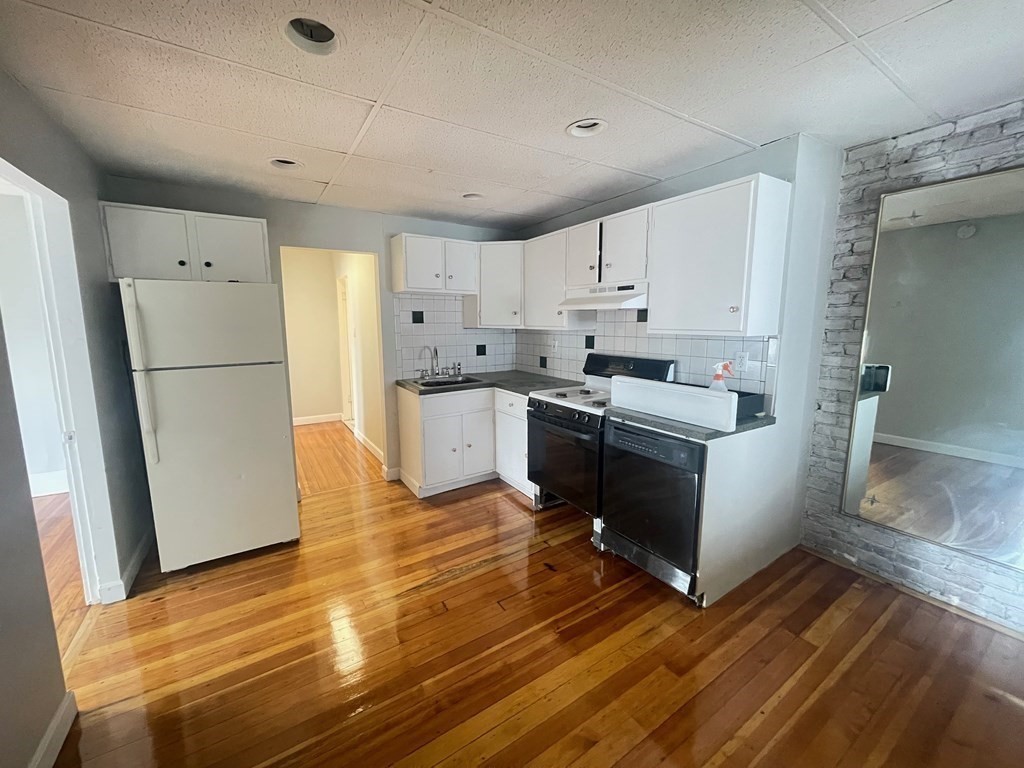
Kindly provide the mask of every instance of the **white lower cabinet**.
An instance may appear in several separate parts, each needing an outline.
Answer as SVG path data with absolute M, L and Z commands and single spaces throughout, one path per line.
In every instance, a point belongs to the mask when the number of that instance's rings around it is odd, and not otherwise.
M 485 480 L 495 478 L 495 437 L 493 391 L 489 389 L 422 396 L 400 387 L 398 393 L 400 438 L 401 480 L 420 498 Z
M 502 390 L 495 390 L 495 428 L 496 470 L 501 479 L 532 499 L 535 487 L 528 481 L 526 399 L 525 396 Z

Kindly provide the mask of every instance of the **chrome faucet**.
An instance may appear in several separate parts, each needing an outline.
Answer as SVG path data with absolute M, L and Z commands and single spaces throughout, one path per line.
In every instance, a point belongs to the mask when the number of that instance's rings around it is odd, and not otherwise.
M 437 376 L 440 372 L 437 347 L 435 345 L 432 349 L 429 345 L 425 347 L 431 359 L 430 376 Z

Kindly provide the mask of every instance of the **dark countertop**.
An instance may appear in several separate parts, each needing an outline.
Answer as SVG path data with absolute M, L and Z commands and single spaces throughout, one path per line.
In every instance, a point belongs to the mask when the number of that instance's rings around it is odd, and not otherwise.
M 435 387 L 422 387 L 417 384 L 415 379 L 397 380 L 396 385 L 420 395 L 425 395 L 466 391 L 488 388 L 500 389 L 522 395 L 526 395 L 533 391 L 561 387 L 567 387 L 580 384 L 579 381 L 550 377 L 524 371 L 510 370 L 493 372 L 467 373 L 463 374 L 480 380 L 481 381 Z
M 738 420 L 735 432 L 727 432 L 699 426 L 662 417 L 613 406 L 605 410 L 605 416 L 614 420 L 625 421 L 643 427 L 648 427 L 695 441 L 705 442 L 734 435 L 772 425 L 776 423 L 775 416 L 753 417 Z

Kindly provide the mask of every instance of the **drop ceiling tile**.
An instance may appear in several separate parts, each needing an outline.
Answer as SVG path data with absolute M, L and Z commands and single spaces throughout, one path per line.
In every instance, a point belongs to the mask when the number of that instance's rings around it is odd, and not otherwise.
M 369 104 L 298 83 L 22 3 L 8 2 L 4 5 L 4 22 L 0 27 L 0 62 L 22 82 L 218 125 L 303 144 L 344 151 L 348 149 L 370 110 Z
M 377 115 L 357 149 L 357 155 L 528 188 L 584 165 L 583 160 L 515 143 L 507 139 L 416 114 L 385 107 Z
M 591 204 L 587 201 L 579 199 L 553 195 L 534 190 L 525 191 L 489 206 L 492 210 L 524 216 L 541 216 L 544 220 L 578 210 Z
M 171 0 L 34 0 L 38 4 L 247 65 L 371 100 L 377 98 L 412 38 L 423 12 L 398 0 L 302 0 L 262 0 L 258 2 Z M 302 52 L 283 37 L 284 22 L 299 15 L 325 23 L 338 33 L 339 48 L 327 57 Z
M 657 183 L 658 179 L 595 163 L 591 163 L 560 177 L 546 182 L 538 187 L 537 191 L 594 202 L 601 202 Z
M 80 140 L 90 154 L 102 164 L 127 169 L 135 162 L 146 162 L 139 166 L 150 172 L 160 169 L 171 175 L 203 173 L 215 176 L 219 173 L 261 174 L 328 183 L 341 165 L 343 154 L 246 134 L 231 130 L 46 89 L 35 89 L 35 95 L 57 120 Z M 275 170 L 268 162 L 273 157 L 285 157 L 298 161 L 302 166 L 287 170 Z
M 942 114 L 951 117 L 978 111 L 1020 98 L 1024 90 L 1024 3 L 1019 0 L 954 0 L 946 4 L 902 22 L 890 25 L 869 34 L 864 39 L 900 76 L 912 90 Z
M 751 151 L 752 147 L 688 122 L 682 122 L 650 140 L 630 143 L 614 151 L 602 160 L 615 166 L 632 168 L 649 175 L 666 179 Z
M 441 201 L 435 198 L 422 197 L 400 191 L 369 188 L 361 186 L 349 186 L 341 184 L 330 185 L 320 202 L 324 204 L 400 215 L 434 219 L 466 224 L 474 222 L 483 211 L 449 201 Z
M 759 86 L 699 113 L 697 117 L 735 133 L 752 137 L 761 144 L 800 132 L 816 135 L 839 146 L 849 146 L 873 139 L 899 134 L 930 124 L 932 120 L 851 46 L 845 46 L 778 76 Z
M 594 2 L 590 0 L 565 0 L 556 4 L 547 0 L 441 0 L 440 6 L 462 18 L 688 114 L 725 94 L 740 92 L 752 82 L 793 67 L 843 43 L 840 37 L 799 0 L 730 0 L 679 0 L 659 2 Z
M 481 35 L 442 19 L 434 19 L 412 56 L 405 75 L 388 98 L 389 105 L 505 137 L 530 146 L 592 160 L 607 154 L 626 140 L 640 140 L 654 136 L 679 121 L 675 117 Z M 600 117 L 609 121 L 608 130 L 586 139 L 572 138 L 564 130 L 571 122 L 588 117 Z
M 950 0 L 821 0 L 821 4 L 838 18 L 855 34 L 862 35 L 873 30 L 896 21 L 932 8 Z

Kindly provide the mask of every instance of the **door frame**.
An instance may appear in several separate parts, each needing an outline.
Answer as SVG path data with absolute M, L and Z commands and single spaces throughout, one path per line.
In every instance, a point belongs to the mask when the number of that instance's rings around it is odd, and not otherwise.
M 337 278 L 337 296 L 339 323 L 340 353 L 342 368 L 340 372 L 342 388 L 342 410 L 343 420 L 351 429 L 354 424 L 354 366 L 352 336 L 352 318 L 350 309 L 348 275 Z
M 71 510 L 86 603 L 95 604 L 101 601 L 99 577 L 90 504 L 90 489 L 105 495 L 106 485 L 94 392 L 86 340 L 84 319 L 69 207 L 67 201 L 0 157 L 0 179 L 19 190 L 25 201 L 34 242 L 33 255 L 41 282 L 47 350 L 57 399 L 58 420 L 62 431 Z M 83 451 L 88 460 L 83 462 Z

